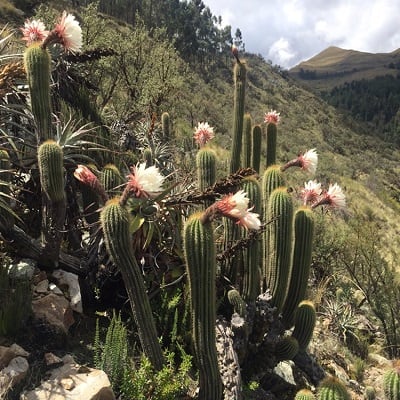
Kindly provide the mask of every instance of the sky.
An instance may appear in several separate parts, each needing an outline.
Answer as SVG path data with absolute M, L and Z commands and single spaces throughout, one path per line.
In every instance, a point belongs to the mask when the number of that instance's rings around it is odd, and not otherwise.
M 213 15 L 222 17 L 222 25 L 231 25 L 233 37 L 238 27 L 241 31 L 246 51 L 262 55 L 264 59 L 285 68 L 290 68 L 305 60 L 309 59 L 323 50 L 330 46 L 337 46 L 342 48 L 374 53 L 391 52 L 400 48 L 400 0 L 203 0 L 204 4 L 209 7 Z

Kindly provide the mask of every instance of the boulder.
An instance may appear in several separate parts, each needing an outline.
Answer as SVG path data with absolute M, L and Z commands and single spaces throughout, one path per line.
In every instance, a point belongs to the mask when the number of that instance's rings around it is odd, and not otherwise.
M 83 313 L 82 301 L 80 287 L 79 283 L 79 279 L 77 275 L 60 269 L 53 271 L 53 277 L 56 278 L 59 286 L 66 286 L 68 291 L 68 296 L 70 300 L 71 309 L 79 313 Z
M 116 400 L 115 396 L 111 388 L 110 382 L 105 372 L 100 370 L 80 366 L 76 364 L 71 356 L 65 356 L 63 359 L 64 364 L 60 367 L 52 371 L 50 377 L 34 390 L 21 394 L 20 400 L 75 400 L 79 399 L 92 400 Z

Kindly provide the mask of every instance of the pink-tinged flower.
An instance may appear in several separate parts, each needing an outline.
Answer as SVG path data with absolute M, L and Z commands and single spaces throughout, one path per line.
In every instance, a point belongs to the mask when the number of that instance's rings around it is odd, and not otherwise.
M 63 46 L 66 51 L 77 52 L 81 51 L 82 43 L 82 30 L 78 22 L 73 15 L 68 13 L 64 11 L 58 23 L 52 31 L 48 35 L 41 46 L 44 47 L 54 43 L 57 43 Z
M 276 110 L 272 110 L 267 113 L 265 113 L 264 120 L 265 123 L 270 124 L 270 123 L 276 125 L 280 122 L 280 112 L 279 114 Z
M 218 212 L 223 215 L 230 218 L 236 219 L 238 224 L 248 229 L 258 230 L 261 225 L 258 214 L 251 212 L 251 209 L 248 208 L 249 199 L 246 194 L 243 190 L 240 190 L 234 194 L 230 194 L 225 196 L 215 204 L 215 207 Z
M 344 209 L 346 206 L 345 194 L 343 192 L 341 187 L 337 183 L 333 184 L 330 184 L 328 190 L 324 192 L 319 200 L 312 204 L 312 209 L 318 206 L 325 205 L 329 208 L 334 209 Z
M 162 192 L 162 186 L 164 181 L 164 177 L 160 173 L 158 168 L 154 166 L 146 167 L 146 163 L 141 163 L 141 164 L 131 167 L 131 173 L 128 177 L 127 189 L 129 192 L 133 192 L 136 197 L 153 198 Z
M 104 202 L 107 201 L 108 197 L 103 186 L 96 175 L 87 167 L 83 165 L 78 165 L 74 172 L 74 177 L 85 185 L 91 188 L 98 194 L 99 194 Z
M 213 127 L 210 127 L 208 123 L 207 122 L 201 123 L 199 122 L 194 134 L 194 139 L 199 146 L 201 147 L 203 146 L 211 140 L 214 136 Z
M 308 173 L 312 175 L 314 175 L 315 174 L 318 162 L 318 155 L 316 151 L 316 149 L 311 149 L 304 153 L 305 154 L 300 154 L 297 158 L 290 161 L 284 165 L 280 170 L 284 171 L 289 168 L 294 166 L 299 167 Z
M 316 182 L 315 180 L 310 180 L 304 184 L 304 187 L 301 192 L 301 196 L 305 205 L 309 204 L 313 204 L 319 197 L 320 196 L 322 191 L 321 186 L 321 184 Z
M 42 42 L 47 36 L 49 32 L 46 29 L 44 23 L 39 20 L 34 20 L 36 19 L 30 20 L 29 19 L 25 21 L 24 26 L 21 30 L 23 34 L 23 38 L 22 39 L 26 41 L 28 46 L 35 42 Z

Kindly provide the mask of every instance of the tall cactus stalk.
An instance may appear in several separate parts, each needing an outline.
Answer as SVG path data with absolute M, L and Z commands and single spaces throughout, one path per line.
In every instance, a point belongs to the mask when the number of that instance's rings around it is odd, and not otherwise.
M 310 271 L 312 255 L 312 247 L 314 231 L 314 222 L 312 210 L 307 207 L 301 207 L 295 212 L 294 223 L 294 245 L 291 277 L 289 287 L 290 296 L 286 299 L 282 314 L 284 326 L 288 329 L 294 324 L 294 317 L 296 309 L 299 303 L 304 300 L 307 288 Z
M 172 137 L 171 136 L 170 116 L 168 112 L 163 112 L 161 116 L 162 132 L 162 133 L 164 140 L 168 140 Z
M 56 267 L 58 260 L 64 225 L 66 209 L 66 203 L 64 185 L 65 185 L 63 161 L 63 151 L 59 144 L 52 140 L 47 140 L 40 145 L 38 149 L 38 164 L 39 168 L 41 185 L 43 194 L 42 198 L 43 202 L 42 229 L 42 258 L 41 262 L 48 267 Z
M 201 218 L 202 214 L 193 214 L 186 222 L 184 226 L 184 249 L 191 296 L 194 346 L 196 358 L 199 370 L 199 400 L 221 399 L 222 393 L 222 383 L 217 361 L 216 340 L 215 328 L 216 324 L 216 289 L 215 285 L 216 273 L 216 260 L 214 236 L 211 223 L 202 223 Z
M 233 124 L 230 169 L 230 173 L 235 173 L 240 167 L 240 162 L 242 142 L 243 126 L 245 102 L 245 96 L 246 76 L 247 72 L 245 64 L 241 62 L 236 62 L 234 69 L 234 101 Z
M 266 274 L 267 278 L 267 287 L 270 289 L 272 296 L 271 304 L 277 308 L 278 313 L 281 312 L 285 301 L 289 283 L 290 275 L 292 244 L 292 234 L 293 208 L 292 199 L 285 186 L 274 190 L 271 195 L 268 204 L 267 220 L 271 221 L 267 227 L 269 233 L 267 246 L 268 252 L 268 262 Z
M 120 269 L 129 298 L 132 310 L 137 327 L 141 344 L 144 352 L 156 370 L 161 370 L 164 364 L 164 360 L 162 350 L 159 342 L 150 304 L 144 284 L 141 270 L 138 264 L 133 250 L 132 239 L 129 229 L 130 223 L 129 213 L 124 207 L 119 204 L 119 198 L 114 198 L 108 202 L 102 210 L 100 218 L 107 250 L 116 266 Z
M 26 71 L 30 94 L 31 102 L 31 107 L 37 130 L 37 140 L 39 144 L 48 139 L 52 139 L 51 118 L 52 113 L 51 109 L 50 88 L 51 66 L 51 59 L 48 50 L 43 48 L 38 44 L 33 44 L 25 50 L 24 57 L 24 63 Z
M 262 129 L 260 125 L 257 125 L 253 127 L 252 134 L 252 158 L 251 165 L 254 170 L 258 173 L 260 173 L 261 155 L 262 133 Z
M 301 350 L 306 350 L 312 338 L 313 333 L 316 322 L 316 311 L 314 305 L 311 301 L 303 300 L 298 306 L 296 311 L 295 318 L 294 328 L 292 336 L 298 340 L 299 346 Z
M 199 150 L 196 156 L 197 178 L 198 188 L 200 191 L 204 191 L 215 183 L 216 179 L 216 156 L 214 151 L 208 148 L 204 147 Z
M 267 126 L 267 132 L 266 136 L 267 140 L 266 163 L 267 168 L 268 167 L 272 165 L 276 164 L 276 158 L 277 136 L 277 125 L 274 123 L 269 123 Z
M 243 161 L 242 165 L 244 168 L 251 167 L 252 145 L 252 120 L 250 114 L 246 113 L 244 116 L 243 129 Z

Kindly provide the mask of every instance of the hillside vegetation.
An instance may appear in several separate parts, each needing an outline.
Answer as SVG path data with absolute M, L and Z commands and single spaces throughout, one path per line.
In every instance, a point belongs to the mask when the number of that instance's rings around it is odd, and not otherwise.
M 202 308 L 212 321 L 206 333 L 216 335 L 210 310 L 218 313 L 221 326 L 246 319 L 246 304 L 236 292 L 243 288 L 243 276 L 232 272 L 236 267 L 242 273 L 246 268 L 244 255 L 252 242 L 249 232 L 242 229 L 233 246 L 227 236 L 236 234 L 232 218 L 217 224 L 213 232 L 218 240 L 211 240 L 211 250 L 204 245 L 212 235 L 208 232 L 196 231 L 193 237 L 202 239 L 191 247 L 185 229 L 196 229 L 216 216 L 203 210 L 238 188 L 248 173 L 258 185 L 266 170 L 266 113 L 274 109 L 279 113 L 276 164 L 281 165 L 314 148 L 318 154 L 318 167 L 314 177 L 299 168 L 285 175 L 287 190 L 297 206 L 305 182 L 314 179 L 325 187 L 338 182 L 346 197 L 346 207 L 338 212 L 319 207 L 311 213 L 316 220 L 312 254 L 310 249 L 310 275 L 305 280 L 307 296 L 314 304 L 318 320 L 314 342 L 310 347 L 324 371 L 299 368 L 297 385 L 285 391 L 276 383 L 275 367 L 283 354 L 304 367 L 304 358 L 311 362 L 305 350 L 290 346 L 296 343 L 289 329 L 283 329 L 281 319 L 269 305 L 264 309 L 268 296 L 257 298 L 258 311 L 267 327 L 259 340 L 252 335 L 246 356 L 241 353 L 243 399 L 258 399 L 256 387 L 271 399 L 294 399 L 295 392 L 303 386 L 315 390 L 325 373 L 338 374 L 340 364 L 350 379 L 359 383 L 351 388 L 356 399 L 363 399 L 365 386 L 377 386 L 383 394 L 381 381 L 363 374 L 375 365 L 369 356 L 376 353 L 389 359 L 400 358 L 400 149 L 361 119 L 331 105 L 317 92 L 319 81 L 334 89 L 344 78 L 398 69 L 397 53 L 375 57 L 359 52 L 332 49 L 299 66 L 319 79 L 305 79 L 314 84 L 312 90 L 299 82 L 302 72 L 291 72 L 289 74 L 268 63 L 259 55 L 244 53 L 240 31 L 233 36 L 229 28 L 224 28 L 202 1 L 84 1 L 37 3 L 30 16 L 28 2 L 18 2 L 26 16 L 39 18 L 50 26 L 65 7 L 75 12 L 83 28 L 83 53 L 73 54 L 52 50 L 51 103 L 57 149 L 63 149 L 59 180 L 67 179 L 55 202 L 45 200 L 44 193 L 51 192 L 46 176 L 53 176 L 58 168 L 44 168 L 40 151 L 50 143 L 38 139 L 36 116 L 28 99 L 26 70 L 22 68 L 22 54 L 26 52 L 18 30 L 9 39 L 5 28 L 1 66 L 2 156 L 12 167 L 3 167 L 0 228 L 4 269 L 12 258 L 33 257 L 49 274 L 55 265 L 79 273 L 89 303 L 86 311 L 94 320 L 103 316 L 102 325 L 110 320 L 110 310 L 122 311 L 123 320 L 112 318 L 120 332 L 115 346 L 126 347 L 128 333 L 132 352 L 114 364 L 106 364 L 105 355 L 115 356 L 110 330 L 102 345 L 98 324 L 95 332 L 84 332 L 93 342 L 85 343 L 86 351 L 94 347 L 94 359 L 84 360 L 87 364 L 95 363 L 114 378 L 113 387 L 123 400 L 145 398 L 159 400 L 196 397 L 189 390 L 198 381 L 210 390 L 220 385 L 216 362 L 208 367 L 200 356 L 196 363 L 191 358 L 201 344 L 196 337 L 205 333 L 200 329 L 192 334 Z M 245 170 L 229 171 L 234 146 L 243 144 L 237 138 L 237 98 L 232 95 L 245 89 L 244 113 L 249 114 L 252 128 L 261 127 L 261 167 L 259 172 L 246 167 L 243 155 L 238 161 Z M 154 198 L 138 190 L 124 203 L 109 199 L 117 194 L 121 200 L 126 192 L 126 175 L 134 187 L 134 165 L 156 166 L 165 177 L 167 189 Z M 201 121 L 214 128 L 215 138 L 205 148 L 215 154 L 215 184 L 200 190 L 198 148 L 192 135 Z M 200 286 L 200 278 L 217 285 L 210 295 L 191 301 L 188 296 Z M 43 237 L 58 243 L 59 254 L 43 254 L 38 246 Z M 245 68 L 247 75 L 243 89 L 231 71 Z M 84 169 L 91 180 L 88 188 L 77 177 L 76 169 Z M 223 366 L 232 380 L 241 369 L 231 364 Z M 8 340 L 27 340 L 27 335 L 3 335 Z M 231 53 L 232 42 L 237 44 L 239 55 L 236 60 Z M 188 265 L 202 266 L 192 278 Z M 267 227 L 280 220 L 281 216 L 265 221 Z M 66 215 L 52 219 L 64 206 Z M 103 189 L 99 197 L 96 186 L 101 179 Z M 147 318 L 137 318 L 135 305 Z M 216 349 L 207 345 L 207 358 Z M 205 271 L 216 269 L 210 280 Z M 256 304 L 256 299 L 247 302 L 249 309 Z M 133 281 L 141 283 L 132 291 Z M 198 215 L 208 215 L 205 223 Z M 235 259 L 233 249 L 242 255 Z M 14 328 L 25 321 L 14 321 Z M 257 283 L 259 291 L 266 281 Z M 136 271 L 136 277 L 129 276 L 130 271 Z

